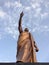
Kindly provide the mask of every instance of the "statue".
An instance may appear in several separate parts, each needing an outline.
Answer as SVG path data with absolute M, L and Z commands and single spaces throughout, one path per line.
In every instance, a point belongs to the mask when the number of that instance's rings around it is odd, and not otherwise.
M 22 18 L 24 14 L 22 11 L 20 15 L 18 30 L 19 30 L 19 36 L 17 44 L 17 53 L 16 58 L 17 56 L 17 62 L 21 62 L 25 63 L 32 62 L 30 63 L 35 62 L 37 62 L 36 57 L 35 51 L 36 52 L 38 52 L 39 49 L 38 49 L 34 40 L 31 34 L 28 29 L 29 28 L 25 28 L 23 32 L 23 30 L 21 25 L 22 23 Z

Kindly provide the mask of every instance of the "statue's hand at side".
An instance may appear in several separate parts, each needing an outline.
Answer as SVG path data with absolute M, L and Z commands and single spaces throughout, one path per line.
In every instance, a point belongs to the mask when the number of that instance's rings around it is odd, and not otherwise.
M 20 15 L 20 17 L 23 17 L 24 13 L 23 14 L 23 10 Z
M 36 44 L 34 40 L 34 45 L 36 53 L 37 51 L 38 53 L 39 49 Z
M 40 51 L 38 50 L 40 49 L 36 48 L 36 52 Z

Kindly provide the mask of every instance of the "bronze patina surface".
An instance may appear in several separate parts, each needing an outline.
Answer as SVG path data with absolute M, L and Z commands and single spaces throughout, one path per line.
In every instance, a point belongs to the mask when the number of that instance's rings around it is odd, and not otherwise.
M 19 24 L 18 29 L 20 34 L 18 39 L 17 46 L 17 56 L 16 54 L 17 61 L 21 61 L 25 63 L 27 62 L 31 62 L 31 63 L 33 62 L 37 62 L 36 55 L 36 51 L 37 53 L 38 49 L 32 35 L 31 34 L 27 28 L 25 28 L 24 32 L 22 29 L 21 22 L 23 21 L 21 21 L 23 14 L 24 16 L 23 11 L 20 15 Z

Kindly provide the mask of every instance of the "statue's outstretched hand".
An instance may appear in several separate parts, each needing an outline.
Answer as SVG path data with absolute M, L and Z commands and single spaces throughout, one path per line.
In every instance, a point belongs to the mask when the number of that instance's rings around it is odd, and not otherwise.
M 20 15 L 20 17 L 23 17 L 24 13 L 23 14 L 23 10 Z

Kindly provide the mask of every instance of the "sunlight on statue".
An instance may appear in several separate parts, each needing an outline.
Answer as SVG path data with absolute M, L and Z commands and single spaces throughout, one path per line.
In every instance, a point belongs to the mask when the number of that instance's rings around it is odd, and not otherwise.
M 25 27 L 24 32 L 21 25 L 22 23 L 22 18 L 24 14 L 25 13 L 21 12 L 18 26 L 19 34 L 17 45 L 17 53 L 16 57 L 17 59 L 17 63 L 21 62 L 23 63 L 27 63 L 30 62 L 30 63 L 34 62 L 32 63 L 37 62 L 36 55 L 36 51 L 37 53 L 39 49 L 38 48 L 33 37 L 29 31 L 27 27 L 26 29 Z

